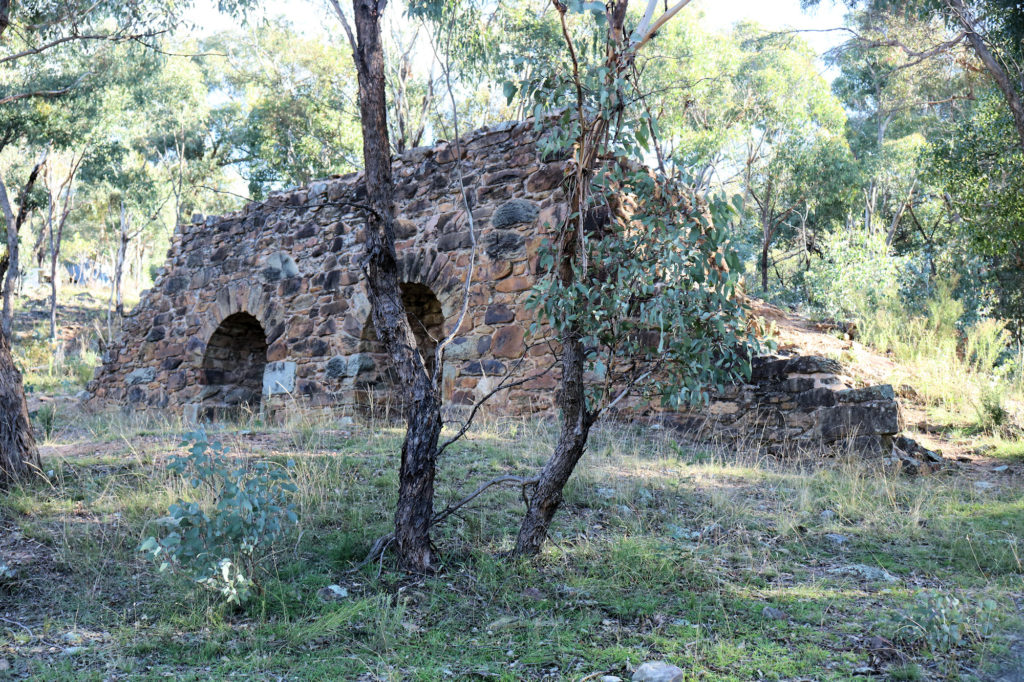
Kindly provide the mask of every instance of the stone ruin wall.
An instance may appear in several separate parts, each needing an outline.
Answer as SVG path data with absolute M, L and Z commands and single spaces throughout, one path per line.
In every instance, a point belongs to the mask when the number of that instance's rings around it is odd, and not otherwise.
M 153 287 L 129 315 L 88 388 L 92 405 L 115 404 L 130 409 L 166 408 L 183 412 L 189 418 L 216 417 L 259 402 L 264 408 L 291 403 L 398 414 L 385 357 L 373 331 L 368 296 L 360 271 L 366 190 L 361 172 L 278 193 L 222 217 L 197 218 L 179 227 Z M 536 316 L 524 306 L 537 273 L 537 255 L 547 224 L 556 224 L 564 215 L 563 162 L 538 158 L 532 122 L 479 130 L 465 137 L 460 161 L 452 144 L 410 150 L 395 162 L 396 244 L 404 299 L 426 358 L 459 317 L 472 250 L 469 217 L 464 209 L 458 171 L 460 163 L 478 246 L 466 319 L 443 357 L 442 392 L 448 405 L 472 405 L 514 367 L 517 376 L 529 376 L 552 361 L 548 346 L 528 347 L 528 329 Z M 656 418 L 701 435 L 757 442 L 772 449 L 817 445 L 853 438 L 873 448 L 888 448 L 900 429 L 898 407 L 890 387 L 854 388 L 837 363 L 821 357 L 758 358 L 750 384 L 731 387 L 705 410 L 669 413 L 635 400 L 627 409 L 630 417 Z M 554 412 L 555 371 L 492 397 L 489 410 L 507 414 Z
M 134 408 L 170 408 L 195 416 L 258 399 L 262 387 L 270 403 L 297 399 L 314 406 L 369 404 L 386 409 L 390 396 L 384 364 L 370 320 L 370 306 L 359 266 L 366 187 L 360 172 L 284 192 L 221 217 L 197 218 L 176 231 L 165 263 L 151 288 L 125 321 L 122 333 L 104 355 L 103 364 L 89 387 L 93 404 L 112 403 Z M 456 405 L 474 403 L 524 350 L 524 338 L 534 315 L 523 305 L 533 283 L 542 224 L 558 222 L 563 212 L 562 163 L 538 160 L 531 123 L 479 130 L 464 139 L 461 165 L 479 247 L 467 315 L 457 338 L 446 350 L 442 386 L 445 398 Z M 418 318 L 432 332 L 449 332 L 460 311 L 471 252 L 469 222 L 461 196 L 454 144 L 405 152 L 395 163 L 396 245 L 406 302 L 421 305 Z M 549 375 L 494 397 L 494 409 L 517 413 L 551 410 L 556 379 Z M 259 334 L 266 338 L 266 368 L 238 355 L 260 353 Z M 544 358 L 533 350 L 519 366 L 521 373 L 533 371 Z

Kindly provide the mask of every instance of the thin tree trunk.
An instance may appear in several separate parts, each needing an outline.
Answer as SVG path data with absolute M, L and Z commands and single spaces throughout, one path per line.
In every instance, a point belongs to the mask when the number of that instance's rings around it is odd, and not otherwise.
M 114 280 L 114 309 L 119 318 L 123 317 L 124 312 L 122 280 L 127 251 L 130 240 L 130 217 L 125 210 L 124 204 L 122 200 L 120 212 L 120 226 L 118 246 L 115 263 Z
M 0 37 L 1 37 L 10 23 L 10 0 L 0 0 Z
M 548 534 L 552 520 L 563 500 L 562 492 L 577 464 L 584 453 L 590 430 L 596 416 L 586 411 L 583 376 L 585 354 L 582 344 L 577 336 L 564 341 L 562 353 L 563 376 L 560 395 L 561 399 L 562 422 L 558 441 L 552 455 L 541 472 L 538 484 L 531 498 L 518 534 L 514 554 L 520 556 L 532 556 L 538 553 Z
M 57 329 L 56 312 L 59 287 L 57 273 L 57 267 L 59 246 L 55 240 L 54 227 L 54 215 L 53 196 L 51 191 L 49 195 L 47 224 L 48 222 L 50 265 L 51 293 L 49 310 L 50 326 L 50 335 L 51 341 L 56 341 L 57 335 Z
M 353 0 L 355 25 L 354 56 L 357 69 L 366 184 L 371 208 L 367 217 L 365 246 L 366 260 L 365 270 L 375 329 L 388 354 L 405 392 L 407 428 L 401 454 L 399 497 L 395 515 L 395 540 L 400 564 L 408 570 L 424 572 L 433 570 L 433 553 L 429 532 L 433 512 L 434 480 L 438 437 L 441 429 L 440 402 L 424 365 L 402 301 L 394 242 L 393 182 L 386 112 L 384 56 L 379 25 L 385 1 Z
M 57 341 L 57 311 L 59 280 L 57 274 L 64 227 L 72 209 L 70 208 L 73 182 L 80 160 L 75 162 L 73 158 L 68 174 L 58 189 L 56 199 L 60 201 L 59 213 L 56 228 L 54 226 L 54 196 L 51 190 L 49 194 L 49 241 L 51 261 L 51 289 L 50 312 L 51 341 Z
M 3 307 L 0 316 L 0 331 L 9 338 L 12 330 L 13 312 L 12 295 L 19 268 L 19 235 L 20 229 L 29 212 L 27 199 L 38 178 L 40 172 L 46 160 L 47 152 L 44 152 L 32 170 L 20 196 L 18 215 L 14 215 L 4 183 L 0 178 L 0 208 L 4 215 L 6 226 L 7 266 L 3 286 Z
M 29 418 L 21 375 L 15 365 L 8 340 L 5 334 L 0 333 L 0 485 L 6 486 L 13 482 L 27 480 L 32 472 L 41 470 L 41 462 Z
M 599 410 L 590 411 L 587 406 L 583 375 L 586 356 L 579 323 L 568 323 L 560 333 L 562 374 L 559 398 L 561 425 L 559 437 L 552 454 L 542 470 L 520 527 L 513 556 L 532 556 L 537 554 L 548 534 L 552 520 L 563 500 L 562 492 L 585 450 L 590 430 L 599 415 Z M 565 6 L 554 1 L 555 9 L 559 12 L 563 35 L 574 64 L 573 73 L 577 91 L 576 112 L 581 127 L 576 147 L 574 179 L 568 200 L 570 210 L 567 219 L 560 229 L 558 251 L 561 255 L 555 275 L 563 286 L 571 286 L 576 280 L 576 267 L 580 261 L 586 270 L 586 253 L 581 251 L 580 236 L 594 172 L 599 159 L 599 150 L 609 128 L 609 117 L 617 112 L 607 112 L 590 121 L 586 119 L 584 97 L 574 49 L 565 20 Z M 608 55 L 606 62 L 610 76 L 606 78 L 606 85 L 613 87 L 622 55 L 618 50 L 629 0 L 623 0 L 610 15 Z M 617 102 L 622 102 L 621 92 L 617 92 Z
M 947 4 L 952 10 L 960 24 L 964 27 L 967 38 L 972 47 L 1002 93 L 1011 112 L 1018 137 L 1018 144 L 1024 151 L 1024 104 L 1012 80 L 1003 66 L 995 57 L 983 38 L 977 31 L 973 17 L 969 16 L 968 12 L 962 0 L 947 0 Z M 1020 11 L 1017 9 L 1009 11 Z

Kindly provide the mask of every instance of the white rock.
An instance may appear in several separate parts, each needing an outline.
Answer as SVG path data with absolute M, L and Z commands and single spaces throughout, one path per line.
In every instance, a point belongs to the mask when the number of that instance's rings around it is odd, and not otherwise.
M 349 596 L 347 589 L 336 584 L 332 584 L 320 589 L 317 594 L 320 599 L 326 602 L 339 601 Z
M 675 666 L 665 662 L 646 662 L 636 669 L 632 678 L 633 682 L 682 682 L 684 678 L 684 674 L 683 670 Z
M 892 583 L 899 582 L 898 578 L 882 568 L 860 564 L 855 564 L 851 565 L 837 567 L 829 570 L 829 573 L 857 577 L 866 580 L 872 581 L 879 580 Z

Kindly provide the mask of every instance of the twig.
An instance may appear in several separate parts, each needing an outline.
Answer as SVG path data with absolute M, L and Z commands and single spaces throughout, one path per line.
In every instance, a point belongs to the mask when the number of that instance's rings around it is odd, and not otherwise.
M 382 536 L 375 540 L 364 560 L 344 573 L 349 574 L 358 572 L 363 568 L 376 560 L 378 556 L 382 556 L 387 547 L 395 540 L 394 532 L 389 534 Z
M 455 149 L 455 163 L 461 195 L 465 207 L 471 243 L 469 264 L 464 287 L 461 310 L 451 331 L 436 347 L 432 383 L 436 388 L 441 375 L 441 368 L 444 349 L 452 342 L 462 326 L 468 309 L 477 253 L 477 244 L 475 224 L 470 203 L 467 195 L 462 164 L 462 146 L 459 128 L 458 110 L 451 82 L 449 51 L 446 49 L 443 67 L 446 86 L 452 106 L 453 126 Z M 431 44 L 436 59 L 441 62 L 435 42 L 431 38 Z
M 439 457 L 444 451 L 444 450 L 462 437 L 469 429 L 476 414 L 486 401 L 501 391 L 521 385 L 538 378 L 542 376 L 552 369 L 557 363 L 557 361 L 550 363 L 544 370 L 540 372 L 510 383 L 506 383 L 504 378 L 501 383 L 476 402 L 470 412 L 465 421 L 457 433 L 440 446 L 437 451 Z M 514 372 L 515 367 L 505 376 L 505 380 Z M 521 363 L 523 359 L 521 357 L 516 366 Z
M 538 484 L 540 479 L 537 477 L 527 479 L 522 477 L 514 476 L 502 476 L 488 481 L 482 484 L 469 495 L 455 503 L 450 504 L 443 510 L 435 514 L 431 521 L 431 526 L 440 523 L 450 516 L 459 509 L 470 502 L 492 486 L 504 483 L 515 483 L 523 489 L 525 497 L 525 487 L 534 486 Z

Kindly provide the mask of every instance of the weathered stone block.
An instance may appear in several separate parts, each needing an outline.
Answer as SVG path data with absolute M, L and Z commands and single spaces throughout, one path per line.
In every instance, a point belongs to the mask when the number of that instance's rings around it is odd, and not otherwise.
M 801 408 L 805 409 L 819 407 L 831 407 L 837 404 L 836 392 L 826 388 L 818 388 L 804 391 L 796 395 L 796 404 Z
M 496 230 L 486 236 L 484 240 L 486 254 L 493 260 L 503 259 L 507 259 L 513 256 L 522 249 L 524 242 L 523 237 L 517 232 L 510 230 Z
M 488 307 L 485 314 L 484 323 L 490 325 L 501 324 L 513 321 L 515 318 L 515 314 L 507 305 L 501 304 L 495 304 Z
M 262 393 L 267 396 L 292 393 L 295 388 L 296 362 L 290 361 L 268 362 L 264 369 L 262 384 L 263 388 Z
M 525 332 L 521 327 L 514 325 L 510 325 L 500 328 L 496 333 L 492 335 L 491 350 L 492 354 L 497 357 L 508 358 L 513 358 L 520 357 L 524 350 L 524 340 Z
M 899 432 L 898 408 L 895 401 L 872 406 L 858 405 L 839 405 L 835 407 L 821 409 L 816 414 L 817 421 L 816 430 L 818 436 L 827 443 L 848 437 L 875 435 L 891 435 Z
M 535 220 L 539 212 L 539 210 L 535 204 L 523 199 L 511 199 L 498 207 L 494 212 L 491 219 L 492 225 L 496 228 L 500 228 L 522 223 L 529 223 Z
M 144 367 L 131 371 L 125 378 L 125 385 L 130 386 L 135 386 L 141 384 L 146 384 L 152 382 L 156 377 L 156 370 L 152 367 Z
M 855 389 L 847 389 L 836 392 L 838 398 L 841 402 L 848 403 L 857 403 L 873 401 L 891 401 L 895 400 L 895 393 L 892 385 L 884 384 Z

